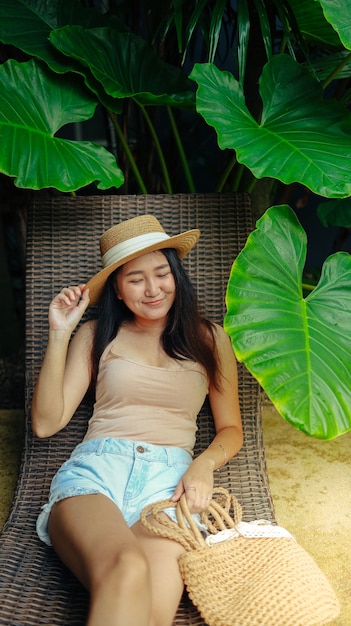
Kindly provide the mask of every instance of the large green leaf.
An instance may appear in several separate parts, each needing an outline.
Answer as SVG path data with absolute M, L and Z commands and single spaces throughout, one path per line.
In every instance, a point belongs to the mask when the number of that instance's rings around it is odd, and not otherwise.
M 120 30 L 126 30 L 113 14 L 102 15 L 95 10 L 83 8 L 79 0 L 73 0 L 69 2 L 65 0 L 48 0 L 44 2 L 40 0 L 0 0 L 0 42 L 13 45 L 27 54 L 42 60 L 56 73 L 65 73 L 73 71 L 77 73 L 82 73 L 83 68 L 76 60 L 60 53 L 49 41 L 50 32 L 55 29 L 68 24 L 79 24 L 87 28 L 94 26 L 109 24 Z M 98 96 L 104 107 L 117 113 L 121 111 L 121 103 L 109 97 L 89 72 L 89 68 L 84 68 L 84 77 L 87 84 Z M 81 91 L 80 79 L 76 76 L 77 89 Z
M 332 25 L 334 29 L 338 32 L 340 38 L 343 44 L 346 48 L 351 50 L 351 31 L 350 8 L 350 0 L 319 0 L 326 18 Z
M 112 14 L 102 14 L 92 9 L 84 8 L 79 0 L 45 0 L 0 0 L 0 41 L 14 46 L 31 56 L 38 58 L 46 62 L 50 68 L 59 73 L 66 72 L 71 68 L 76 69 L 74 62 L 70 65 L 68 59 L 61 56 L 48 40 L 51 30 L 70 24 L 79 24 L 87 28 L 105 25 L 114 25 L 120 29 L 126 29 Z
M 107 94 L 115 98 L 132 97 L 141 104 L 170 105 L 193 108 L 195 101 L 191 83 L 182 69 L 164 62 L 157 57 L 151 46 L 145 41 L 129 32 L 120 32 L 108 27 L 103 28 L 85 29 L 79 26 L 67 26 L 52 32 L 49 40 L 62 52 L 72 58 L 77 60 L 92 73 L 95 79 L 102 84 Z M 89 88 L 95 88 L 89 84 Z
M 303 36 L 308 39 L 334 46 L 340 46 L 340 40 L 332 25 L 325 19 L 320 2 L 315 0 L 288 0 Z
M 218 69 L 213 64 L 196 64 L 189 77 L 198 82 L 197 99 L 197 110 L 205 119 L 207 123 L 216 129 L 219 145 L 222 149 L 231 148 L 235 150 L 239 162 L 247 166 L 257 178 L 269 177 L 278 179 L 287 184 L 299 182 L 319 195 L 330 197 L 345 197 L 351 195 L 351 116 L 348 110 L 335 100 L 324 100 L 321 86 L 312 78 L 310 73 L 287 55 L 276 55 L 265 65 L 260 81 L 260 92 L 263 104 L 261 124 L 257 123 L 248 110 L 242 88 L 232 74 Z
M 64 0 L 49 0 L 45 3 L 41 0 L 2 0 L 0 4 L 0 40 L 4 43 L 12 45 L 32 56 L 45 60 L 55 71 L 67 71 L 67 59 L 64 59 L 64 64 L 62 68 L 62 60 L 55 49 L 49 44 L 49 35 L 52 29 L 60 27 L 68 23 L 75 23 L 79 12 L 81 17 L 86 10 L 75 0 L 68 3 Z
M 224 326 L 231 338 L 236 356 L 257 379 L 282 416 L 294 426 L 307 434 L 322 439 L 331 439 L 351 429 L 351 302 L 350 293 L 351 271 L 351 255 L 341 252 L 332 255 L 325 261 L 319 283 L 307 299 L 302 296 L 302 275 L 306 254 L 306 236 L 293 211 L 285 205 L 270 208 L 257 222 L 257 229 L 251 233 L 244 248 L 234 262 L 227 289 L 227 310 Z
M 79 94 L 76 83 L 73 79 L 52 74 L 47 68 L 41 67 L 32 60 L 22 64 L 12 60 L 0 66 L 0 138 L 2 149 L 0 153 L 0 172 L 15 178 L 15 183 L 18 187 L 36 189 L 52 187 L 65 192 L 74 191 L 96 181 L 99 189 L 107 189 L 111 187 L 119 187 L 124 183 L 123 175 L 112 154 L 101 146 L 88 142 L 78 142 L 66 140 L 53 135 L 66 124 L 82 121 L 91 118 L 96 108 L 96 101 L 92 97 L 88 98 L 86 92 Z

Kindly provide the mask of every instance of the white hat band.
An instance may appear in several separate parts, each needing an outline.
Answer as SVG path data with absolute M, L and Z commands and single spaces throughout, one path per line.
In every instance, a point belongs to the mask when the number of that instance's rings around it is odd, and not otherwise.
M 158 243 L 160 243 L 171 238 L 166 233 L 160 232 L 153 232 L 140 235 L 115 245 L 106 252 L 102 257 L 102 266 L 105 268 L 129 256 L 130 255 L 143 250 L 143 249 Z

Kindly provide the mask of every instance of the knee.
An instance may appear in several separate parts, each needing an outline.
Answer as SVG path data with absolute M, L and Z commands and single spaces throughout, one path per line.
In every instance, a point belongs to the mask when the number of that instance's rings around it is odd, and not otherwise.
M 107 558 L 94 573 L 93 588 L 97 589 L 111 585 L 115 589 L 119 589 L 127 594 L 132 591 L 134 595 L 137 590 L 145 592 L 150 585 L 150 575 L 148 562 L 142 550 L 135 546 L 128 546 L 119 550 L 114 554 L 110 554 Z
M 150 573 L 148 561 L 141 549 L 134 547 L 131 549 L 123 550 L 117 560 L 117 568 L 119 576 L 122 576 L 126 586 L 131 585 L 135 589 L 137 585 L 144 587 L 150 584 Z

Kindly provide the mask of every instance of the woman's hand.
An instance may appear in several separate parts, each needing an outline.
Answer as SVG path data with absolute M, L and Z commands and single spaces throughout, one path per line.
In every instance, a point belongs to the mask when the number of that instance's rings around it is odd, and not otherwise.
M 52 301 L 49 308 L 49 320 L 50 330 L 59 331 L 66 331 L 73 332 L 81 319 L 89 303 L 89 290 L 83 285 L 77 285 L 79 286 L 65 287 L 61 291 Z
M 214 482 L 213 476 L 214 464 L 212 460 L 200 456 L 195 459 L 187 470 L 178 484 L 172 498 L 173 501 L 179 501 L 183 493 L 185 493 L 188 506 L 191 513 L 199 513 L 207 509 L 212 498 Z

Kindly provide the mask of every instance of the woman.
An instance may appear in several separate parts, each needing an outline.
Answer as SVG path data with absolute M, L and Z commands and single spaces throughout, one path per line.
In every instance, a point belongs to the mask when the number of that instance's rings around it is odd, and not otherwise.
M 65 427 L 88 390 L 95 392 L 94 409 L 85 437 L 53 479 L 48 503 L 44 506 L 36 524 L 39 537 L 53 547 L 62 560 L 90 592 L 89 626 L 171 626 L 183 591 L 183 585 L 177 561 L 183 549 L 177 542 L 152 535 L 140 523 L 140 512 L 148 503 L 170 498 L 177 502 L 184 492 L 190 509 L 201 528 L 199 513 L 207 508 L 213 489 L 213 472 L 238 452 L 242 444 L 242 431 L 238 399 L 236 364 L 229 338 L 221 328 L 200 316 L 193 288 L 180 261 L 196 243 L 200 234 L 197 229 L 169 237 L 154 216 L 144 215 L 123 222 L 109 229 L 100 239 L 103 269 L 86 284 L 64 288 L 53 300 L 49 309 L 49 336 L 47 348 L 34 393 L 32 407 L 32 428 L 37 437 L 49 437 Z M 208 394 L 215 422 L 216 436 L 208 448 L 193 459 L 197 414 Z M 99 319 L 82 323 L 72 337 L 88 305 L 99 303 Z M 174 518 L 174 508 L 165 512 Z

